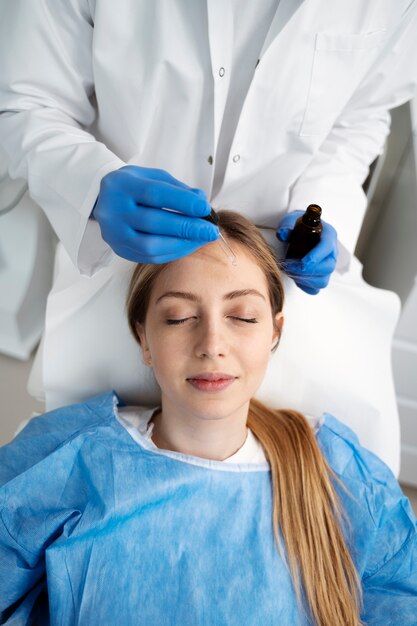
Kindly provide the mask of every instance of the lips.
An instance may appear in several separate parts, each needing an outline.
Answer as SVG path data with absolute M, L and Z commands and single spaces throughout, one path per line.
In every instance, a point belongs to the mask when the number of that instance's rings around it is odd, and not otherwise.
M 193 376 L 192 378 L 187 378 L 187 381 L 192 387 L 200 392 L 214 394 L 222 391 L 233 385 L 237 377 L 227 374 L 219 372 L 204 372 Z
M 219 372 L 204 372 L 197 374 L 186 379 L 188 380 L 196 380 L 217 381 L 223 381 L 232 380 L 237 377 L 225 373 Z

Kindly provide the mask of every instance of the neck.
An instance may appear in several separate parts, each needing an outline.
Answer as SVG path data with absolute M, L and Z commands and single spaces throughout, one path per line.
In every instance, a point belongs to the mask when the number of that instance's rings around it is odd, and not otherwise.
M 152 439 L 158 448 L 177 452 L 201 458 L 223 461 L 237 452 L 245 443 L 247 436 L 247 410 L 224 418 L 206 419 L 182 414 L 176 411 L 168 411 L 163 402 L 162 409 L 151 419 L 154 424 Z

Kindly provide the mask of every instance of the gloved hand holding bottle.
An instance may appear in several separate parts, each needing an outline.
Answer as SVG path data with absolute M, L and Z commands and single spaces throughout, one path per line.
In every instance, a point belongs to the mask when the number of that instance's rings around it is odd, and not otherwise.
M 323 221 L 322 220 L 323 229 L 319 243 L 301 259 L 287 259 L 281 263 L 285 272 L 294 280 L 298 287 L 307 293 L 313 295 L 317 294 L 329 284 L 330 277 L 336 266 L 338 252 L 337 237 L 337 233 L 333 226 Z M 282 220 L 276 234 L 279 240 L 283 242 L 288 242 L 296 221 L 304 212 L 302 211 L 295 211 L 286 215 Z
M 211 209 L 204 191 L 190 187 L 176 179 L 164 170 L 128 165 L 106 175 L 101 182 L 100 191 L 91 215 L 99 224 L 102 236 L 116 254 L 131 261 L 156 264 L 171 261 L 190 254 L 207 243 L 217 240 L 219 233 L 218 227 L 207 221 L 194 218 L 199 217 L 203 218 L 210 214 Z

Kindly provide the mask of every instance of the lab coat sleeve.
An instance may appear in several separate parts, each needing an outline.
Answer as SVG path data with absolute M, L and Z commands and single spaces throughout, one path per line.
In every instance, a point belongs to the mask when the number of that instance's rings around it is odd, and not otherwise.
M 99 268 L 109 263 L 114 253 L 101 238 L 98 224 L 88 219 L 99 191 L 100 181 L 104 175 L 126 164 L 86 130 L 95 121 L 96 111 L 92 64 L 93 24 L 87 0 L 37 0 L 33 3 L 22 0 L 3 0 L 0 4 L 0 142 L 6 155 L 9 173 L 12 178 L 20 177 L 28 181 L 30 195 L 44 210 L 51 224 L 72 260 L 79 268 L 82 274 L 91 275 Z
M 351 256 L 354 252 L 366 209 L 367 201 L 362 186 L 368 174 L 370 165 L 377 156 L 383 153 L 385 142 L 390 129 L 390 109 L 396 107 L 412 98 L 416 90 L 417 78 L 417 2 L 413 0 L 409 5 L 398 24 L 389 31 L 383 48 L 378 58 L 354 92 L 309 165 L 295 183 L 290 194 L 289 211 L 303 209 L 313 201 L 323 207 L 323 218 L 334 226 L 338 232 L 339 254 L 337 270 L 343 272 L 348 270 Z

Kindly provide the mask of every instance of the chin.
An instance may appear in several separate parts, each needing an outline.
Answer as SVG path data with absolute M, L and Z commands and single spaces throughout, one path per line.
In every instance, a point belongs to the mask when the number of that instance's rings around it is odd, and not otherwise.
M 230 402 L 230 400 L 223 399 L 219 397 L 214 397 L 212 398 L 203 398 L 199 401 L 195 401 L 186 403 L 189 411 L 195 414 L 195 416 L 203 420 L 220 420 L 241 410 L 242 406 L 249 402 L 249 399 L 238 402 Z

